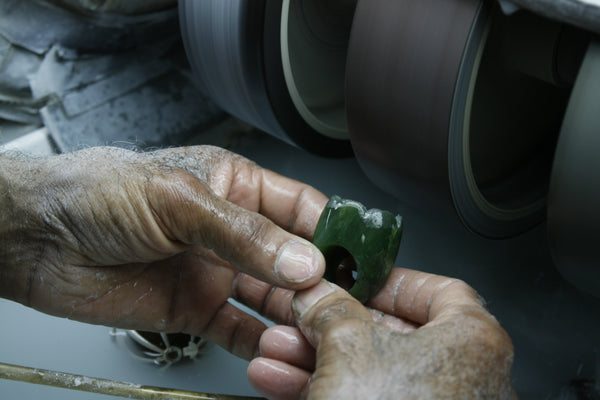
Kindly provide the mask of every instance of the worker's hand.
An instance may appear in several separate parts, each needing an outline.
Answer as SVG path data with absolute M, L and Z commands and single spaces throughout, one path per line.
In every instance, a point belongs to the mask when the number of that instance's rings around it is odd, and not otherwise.
M 234 278 L 241 271 L 265 282 L 293 290 L 307 288 L 318 283 L 324 271 L 324 260 L 320 252 L 309 242 L 327 198 L 313 188 L 263 169 L 243 158 L 221 149 L 203 146 L 139 153 L 116 148 L 93 148 L 69 154 L 41 159 L 26 159 L 1 155 L 0 198 L 2 209 L 0 232 L 0 295 L 51 314 L 87 322 L 132 329 L 172 332 L 181 331 L 202 336 L 245 358 L 252 358 L 265 325 L 228 303 Z
M 270 328 L 263 334 L 260 344 L 261 357 L 252 361 L 248 369 L 249 380 L 257 390 L 270 399 L 439 399 L 511 399 L 516 397 L 511 385 L 510 376 L 513 354 L 511 340 L 495 319 L 484 309 L 475 291 L 461 281 L 396 267 L 382 291 L 365 307 L 337 286 L 323 281 L 315 287 L 295 293 L 292 303 L 293 316 L 299 328 L 280 326 Z M 271 311 L 274 318 L 287 318 L 285 309 L 283 291 L 277 290 L 261 304 L 251 304 Z M 243 295 L 247 301 L 260 301 L 256 294 Z M 277 292 L 277 304 L 269 304 Z

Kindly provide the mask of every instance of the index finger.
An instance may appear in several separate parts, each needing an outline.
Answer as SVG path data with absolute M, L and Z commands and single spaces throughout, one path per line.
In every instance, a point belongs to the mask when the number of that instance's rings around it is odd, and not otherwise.
M 369 301 L 369 306 L 391 315 L 421 324 L 425 324 L 435 321 L 440 321 L 458 313 L 464 313 L 465 309 L 480 310 L 487 314 L 482 305 L 481 299 L 477 292 L 462 280 L 441 276 L 404 268 L 394 267 L 385 285 L 376 296 Z
M 307 239 L 311 240 L 319 218 L 328 200 L 325 195 L 309 185 L 281 175 L 273 171 L 260 167 L 246 159 L 239 157 L 235 160 L 228 192 L 225 196 L 227 200 L 249 210 L 258 212 L 289 232 Z
M 203 182 L 206 182 L 212 191 L 219 196 L 249 211 L 258 212 L 289 232 L 311 240 L 320 215 L 328 200 L 322 193 L 308 185 L 263 168 L 245 157 L 217 147 L 204 145 L 160 150 L 147 154 L 152 160 L 170 168 L 177 167 L 191 173 Z
M 328 200 L 327 196 L 310 186 L 300 182 L 283 176 L 269 170 L 264 170 L 263 178 L 262 197 L 262 206 L 259 212 L 271 219 L 279 225 L 285 228 L 289 231 L 312 241 L 313 234 L 321 214 Z

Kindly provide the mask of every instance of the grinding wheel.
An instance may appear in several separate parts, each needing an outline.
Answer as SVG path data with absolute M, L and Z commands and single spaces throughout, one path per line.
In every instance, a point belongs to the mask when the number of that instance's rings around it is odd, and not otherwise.
M 579 288 L 595 296 L 600 296 L 600 144 L 600 42 L 593 42 L 590 46 L 576 82 L 568 107 L 555 155 L 548 201 L 548 223 L 549 239 L 553 257 L 557 267 L 565 278 Z
M 345 102 L 345 73 L 348 42 L 357 0 L 283 0 L 283 7 L 281 17 L 281 43 L 283 67 L 287 87 L 296 108 L 303 118 L 313 129 L 326 136 L 337 139 L 348 139 Z
M 542 60 L 548 60 L 552 72 L 563 37 L 561 25 L 524 12 L 509 17 L 502 14 L 495 2 L 484 0 L 360 0 L 356 8 L 348 53 L 347 76 L 347 103 L 350 138 L 356 155 L 366 174 L 376 183 L 405 202 L 427 210 L 438 210 L 441 214 L 458 216 L 468 228 L 484 236 L 498 238 L 513 236 L 533 227 L 543 219 L 553 150 L 569 95 L 569 86 L 545 71 L 539 72 L 535 62 L 524 62 L 540 58 L 537 52 L 530 58 L 512 50 L 537 29 L 546 29 L 552 34 L 540 36 L 540 44 L 533 39 L 524 52 L 538 48 L 544 49 Z M 532 28 L 523 33 L 519 31 L 523 26 Z
M 186 51 L 196 77 L 200 85 L 218 105 L 234 116 L 280 139 L 317 154 L 334 157 L 351 155 L 351 148 L 348 141 L 325 136 L 311 127 L 298 112 L 286 86 L 281 53 L 281 30 L 282 0 L 205 0 L 201 1 L 184 0 L 179 2 L 181 29 Z

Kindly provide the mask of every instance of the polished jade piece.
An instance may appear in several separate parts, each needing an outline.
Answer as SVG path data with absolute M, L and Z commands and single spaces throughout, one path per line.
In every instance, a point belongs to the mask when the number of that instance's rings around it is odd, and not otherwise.
M 353 258 L 356 268 L 356 276 L 355 281 L 349 291 L 352 296 L 364 303 L 374 296 L 386 282 L 398 252 L 402 233 L 402 217 L 389 212 L 376 209 L 367 210 L 361 203 L 351 200 L 344 200 L 334 195 L 327 204 L 319 219 L 313 238 L 313 242 L 324 255 L 326 262 L 326 269 L 325 278 L 330 281 L 336 283 L 336 276 L 341 263 L 349 255 Z

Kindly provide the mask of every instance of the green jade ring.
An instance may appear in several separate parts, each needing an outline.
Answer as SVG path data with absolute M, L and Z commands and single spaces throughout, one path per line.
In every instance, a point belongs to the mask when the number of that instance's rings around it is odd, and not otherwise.
M 338 268 L 349 254 L 354 260 L 356 267 L 356 278 L 353 286 L 349 289 L 349 293 L 363 304 L 374 296 L 384 285 L 390 273 L 399 249 L 402 232 L 402 217 L 389 212 L 376 209 L 367 210 L 362 204 L 356 201 L 342 199 L 337 196 L 332 196 L 321 215 L 314 234 L 313 242 L 324 255 L 326 262 L 325 279 L 337 284 L 336 277 Z

